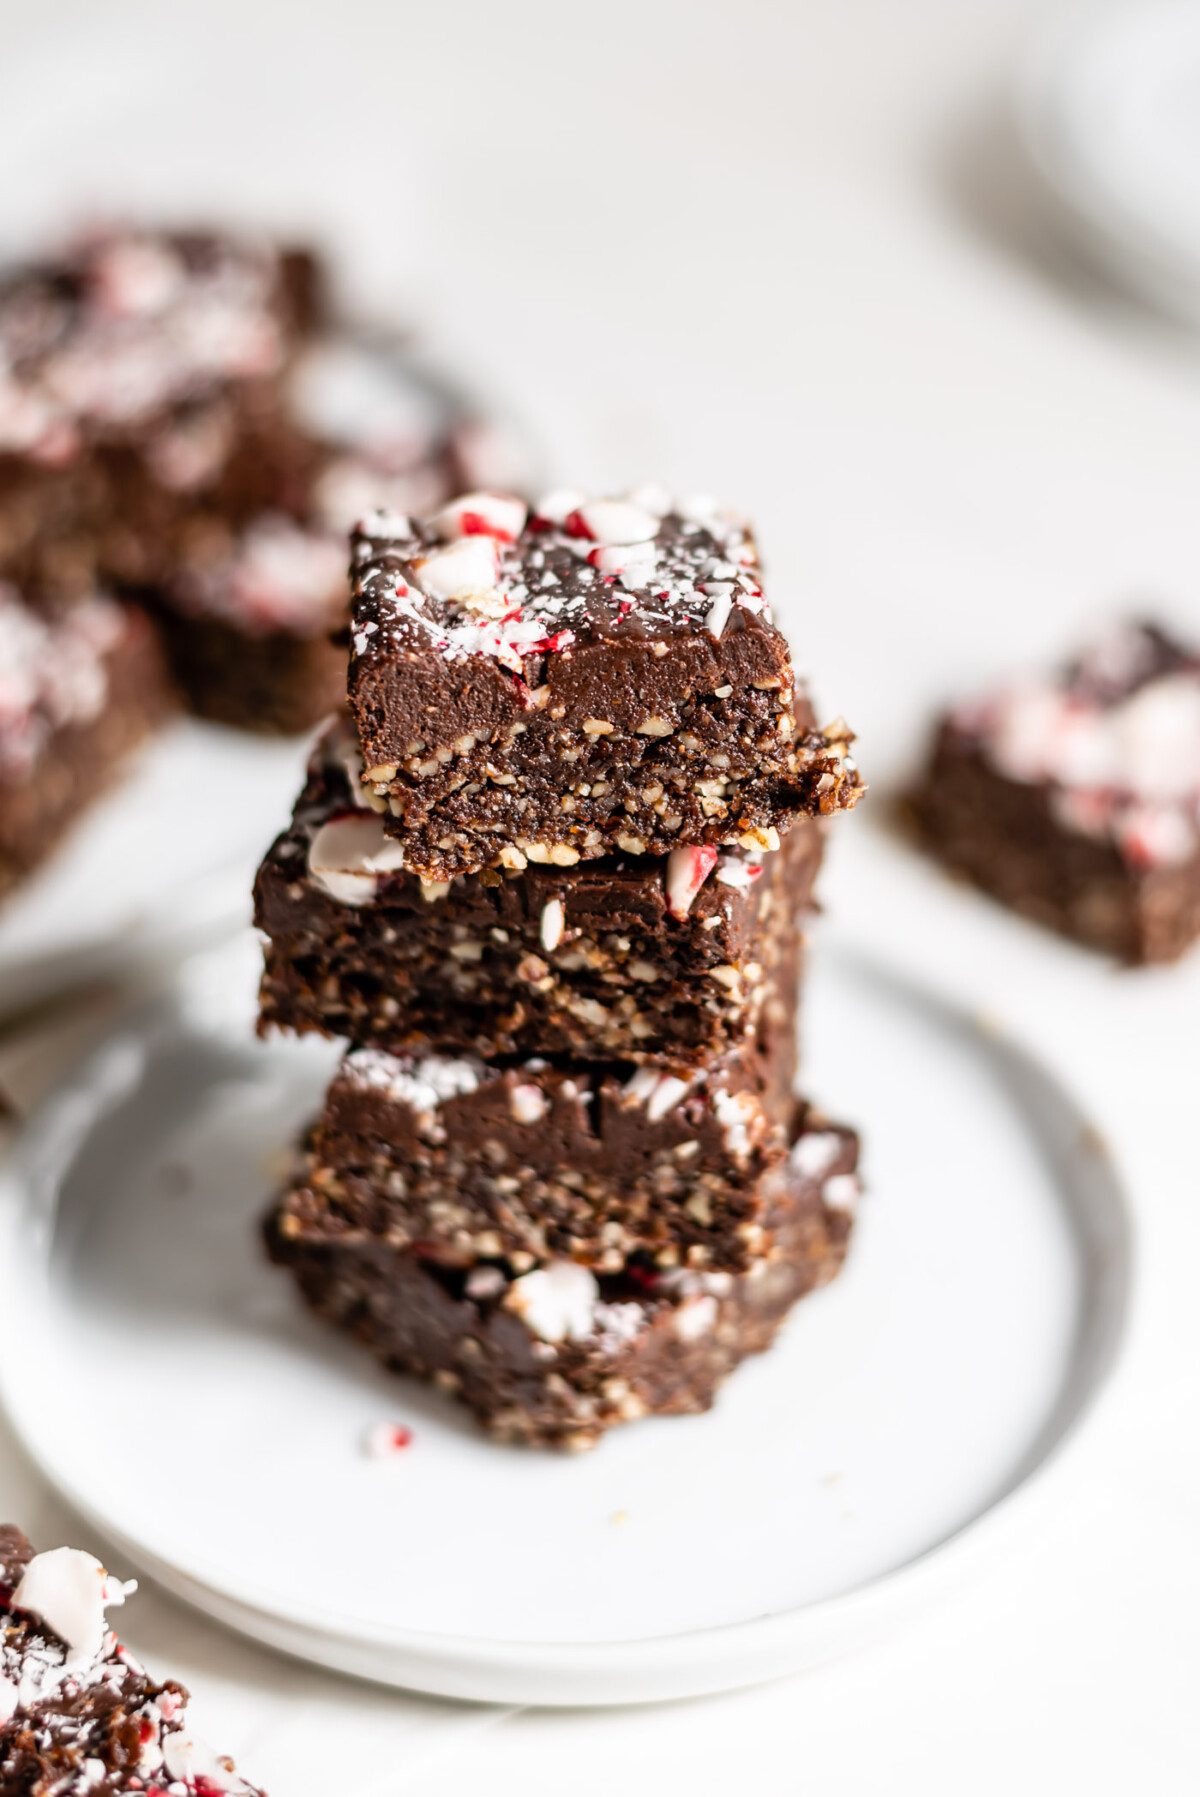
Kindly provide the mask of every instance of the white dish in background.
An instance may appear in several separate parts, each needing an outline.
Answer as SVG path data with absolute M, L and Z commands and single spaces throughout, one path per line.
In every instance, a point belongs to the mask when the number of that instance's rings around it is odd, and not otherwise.
M 1094 0 L 1062 11 L 1040 35 L 1024 68 L 1018 96 L 1019 123 L 1027 150 L 1064 217 L 1085 247 L 1122 281 L 1176 315 L 1200 324 L 1200 4 L 1195 0 Z
M 250 1038 L 256 952 L 247 936 L 192 960 L 31 1123 L 0 1187 L 9 1335 L 38 1347 L 0 1366 L 2 1400 L 30 1455 L 97 1531 L 169 1588 L 236 1628 L 316 1663 L 457 1698 L 580 1704 L 674 1697 L 736 1686 L 818 1662 L 886 1629 L 986 1546 L 1093 1404 L 1121 1339 L 1130 1261 L 1127 1215 L 1115 1176 L 1086 1121 L 1044 1066 L 902 978 L 825 944 L 809 990 L 810 1079 L 833 1113 L 863 1124 L 868 1194 L 846 1274 L 799 1307 L 775 1351 L 740 1370 L 708 1417 L 645 1422 L 617 1431 L 591 1455 L 561 1458 L 492 1445 L 449 1400 L 384 1372 L 302 1310 L 288 1279 L 259 1257 L 254 1224 L 280 1172 L 284 1147 L 317 1101 L 336 1051 L 327 1043 L 256 1045 Z M 412 1448 L 382 1462 L 362 1453 L 363 1434 L 381 1420 L 411 1425 Z

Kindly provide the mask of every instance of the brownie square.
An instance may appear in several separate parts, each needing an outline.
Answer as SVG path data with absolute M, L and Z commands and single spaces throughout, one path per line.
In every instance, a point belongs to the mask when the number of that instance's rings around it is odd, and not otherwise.
M 368 1234 L 289 1234 L 284 1220 L 306 1207 L 301 1190 L 288 1194 L 265 1223 L 272 1258 L 290 1269 L 306 1301 L 328 1322 L 352 1335 L 393 1370 L 431 1380 L 465 1405 L 494 1437 L 504 1441 L 564 1449 L 590 1448 L 613 1425 L 645 1416 L 693 1413 L 710 1408 L 720 1384 L 746 1356 L 767 1349 L 796 1300 L 836 1275 L 846 1254 L 858 1193 L 858 1137 L 810 1112 L 799 1118 L 789 1157 L 770 1176 L 769 1249 L 740 1273 L 657 1268 L 635 1259 L 616 1272 L 598 1274 L 572 1261 L 553 1260 L 517 1275 L 506 1263 L 483 1259 L 468 1267 L 450 1266 Z
M 38 1553 L 15 1525 L 0 1525 L 0 1791 L 7 1797 L 70 1797 L 85 1792 L 100 1797 L 158 1793 L 197 1797 L 264 1797 L 236 1773 L 231 1760 L 209 1749 L 191 1728 L 188 1691 L 174 1680 L 160 1682 L 150 1676 L 112 1631 L 106 1611 L 122 1605 L 137 1585 L 114 1578 L 93 1556 L 79 1549 L 58 1548 Z
M 411 871 L 435 881 L 497 865 L 520 870 L 530 863 L 568 866 L 614 853 L 666 854 L 681 844 L 772 848 L 795 817 L 847 809 L 862 791 L 842 721 L 820 731 L 807 693 L 797 686 L 786 642 L 771 621 L 750 526 L 704 502 L 685 503 L 644 488 L 619 500 L 550 495 L 534 506 L 491 494 L 467 494 L 427 521 L 375 512 L 355 535 L 349 699 L 370 790 L 389 806 L 389 826 Z
M 431 1047 L 492 1057 L 544 1054 L 598 1060 L 714 1056 L 765 1035 L 783 1043 L 798 976 L 801 936 L 823 850 L 824 825 L 800 818 L 778 850 L 682 848 L 663 858 L 620 854 L 567 869 L 549 865 L 493 870 L 432 884 L 404 871 L 376 813 L 362 806 L 361 767 L 351 731 L 338 723 L 319 741 L 290 826 L 266 855 L 256 883 L 256 922 L 266 938 L 260 1026 L 325 1033 L 394 1052 Z
M 264 502 L 277 477 L 269 447 L 279 427 L 281 385 L 296 350 L 322 310 L 319 269 L 311 256 L 219 233 L 119 230 L 83 236 L 53 261 L 14 269 L 0 286 L 0 570 L 30 590 L 83 593 L 99 579 L 132 587 L 162 582 L 178 558 L 180 532 L 198 507 L 253 509 Z
M 33 611 L 13 588 L 0 582 L 0 895 L 8 891 L 52 852 L 93 799 L 107 787 L 131 750 L 172 710 L 173 698 L 160 650 L 149 623 L 140 612 L 99 595 L 82 600 L 55 616 Z
M 794 1108 L 789 1056 L 738 1052 L 701 1065 L 552 1066 L 539 1058 L 504 1067 L 463 1056 L 394 1057 L 373 1049 L 354 1049 L 342 1062 L 311 1135 L 304 1208 L 289 1212 L 280 1227 L 303 1235 L 376 1236 L 451 1264 L 500 1255 L 519 1270 L 555 1256 L 612 1271 L 636 1252 L 661 1265 L 742 1269 L 766 1248 L 767 1173 L 783 1158 Z
M 1036 921 L 1129 963 L 1170 962 L 1200 935 L 1200 655 L 1150 623 L 1130 623 L 1111 630 L 1059 673 L 1022 680 L 955 709 L 942 721 L 924 777 L 912 796 L 912 812 L 924 841 L 939 858 L 1009 906 Z

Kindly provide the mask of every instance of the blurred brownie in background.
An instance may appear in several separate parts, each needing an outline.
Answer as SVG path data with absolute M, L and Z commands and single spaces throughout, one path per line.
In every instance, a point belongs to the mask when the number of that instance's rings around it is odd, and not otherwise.
M 344 684 L 344 656 L 329 641 L 347 616 L 346 539 L 353 522 L 373 506 L 432 509 L 465 484 L 510 475 L 504 440 L 421 368 L 409 345 L 394 335 L 345 330 L 333 319 L 324 269 L 313 252 L 231 232 L 118 228 L 82 234 L 52 259 L 26 264 L 0 280 L 0 576 L 57 608 L 102 586 L 144 605 L 159 623 L 178 685 L 191 709 L 222 722 L 269 733 L 307 729 L 333 707 Z
M 1113 628 L 1057 674 L 1019 680 L 955 709 L 943 721 L 911 806 L 920 832 L 933 853 L 999 899 L 1036 921 L 1132 964 L 1176 959 L 1200 933 L 1200 653 L 1151 623 L 1131 622 Z
M 88 591 L 97 579 L 133 587 L 159 584 L 175 566 L 181 523 L 200 505 L 245 516 L 270 498 L 279 476 L 272 447 L 279 438 L 284 377 L 323 313 L 320 273 L 313 256 L 223 232 L 119 229 L 81 235 L 56 258 L 15 269 L 0 282 L 0 571 L 28 589 L 63 595 Z
M 452 407 L 449 396 L 421 376 L 404 345 L 394 338 L 329 331 L 313 339 L 289 373 L 271 453 L 270 501 L 246 514 L 240 506 L 195 508 L 181 529 L 174 569 L 147 602 L 160 622 L 174 674 L 190 709 L 217 722 L 270 733 L 300 732 L 342 705 L 345 691 L 345 631 L 348 615 L 348 536 L 355 522 L 376 505 L 405 509 L 439 505 L 468 472 L 504 466 L 505 444 Z M 256 502 L 264 498 L 261 470 L 254 488 Z
M 109 784 L 132 748 L 169 713 L 173 697 L 159 643 L 143 612 L 94 593 L 55 613 L 29 607 L 12 586 L 0 582 L 0 894 L 5 893 L 49 854 L 92 799 Z

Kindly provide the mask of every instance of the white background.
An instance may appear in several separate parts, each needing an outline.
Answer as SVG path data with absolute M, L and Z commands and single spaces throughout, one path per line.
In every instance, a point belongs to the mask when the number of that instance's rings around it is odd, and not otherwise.
M 917 752 L 932 703 L 1000 666 L 1061 650 L 1090 617 L 1139 597 L 1199 623 L 1200 350 L 1076 271 L 1041 220 L 1006 127 L 1005 102 L 1014 58 L 1046 9 L 1002 0 L 608 0 L 601 6 L 482 0 L 463 5 L 7 2 L 0 13 L 0 228 L 16 238 L 98 203 L 235 211 L 322 230 L 373 300 L 419 322 L 434 344 L 525 420 L 556 476 L 603 484 L 647 476 L 714 491 L 753 510 L 798 656 L 859 729 L 874 802 L 851 824 L 826 897 L 846 927 L 890 944 L 938 880 L 886 839 L 886 795 Z M 596 1716 L 506 1715 L 370 1691 L 287 1665 L 146 1594 L 130 1617 L 132 1644 L 197 1688 L 207 1729 L 280 1797 L 416 1793 L 802 1790 L 822 1793 L 1196 1790 L 1200 1603 L 1196 1155 L 1198 968 L 1123 976 L 954 894 L 914 956 L 971 997 L 1005 1010 L 1086 1095 L 1131 1176 L 1142 1233 L 1139 1302 L 1129 1354 L 1103 1418 L 1062 1476 L 1035 1539 L 899 1640 L 816 1675 L 721 1700 Z M 79 1533 L 0 1437 L 0 1504 L 46 1542 Z M 104 1394 L 151 1477 L 156 1444 L 132 1393 Z M 913 1069 L 914 1101 L 938 1109 Z M 212 1477 L 232 1475 L 212 1443 Z

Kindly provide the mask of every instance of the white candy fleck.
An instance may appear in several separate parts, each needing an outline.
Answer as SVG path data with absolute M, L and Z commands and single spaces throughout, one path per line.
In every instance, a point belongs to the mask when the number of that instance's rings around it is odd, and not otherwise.
M 685 1341 L 693 1341 L 711 1330 L 717 1318 L 718 1306 L 715 1296 L 706 1294 L 686 1298 L 677 1310 L 674 1320 L 675 1333 Z
M 375 898 L 380 878 L 403 869 L 403 849 L 399 842 L 387 836 L 382 819 L 373 812 L 356 812 L 333 817 L 319 828 L 308 847 L 308 873 L 314 883 L 335 900 L 350 905 L 368 904 Z
M 389 1097 L 422 1114 L 434 1112 L 444 1101 L 476 1091 L 484 1079 L 483 1064 L 473 1059 L 433 1056 L 409 1059 L 387 1054 L 380 1050 L 363 1048 L 349 1051 L 342 1064 L 341 1075 L 355 1083 L 386 1092 Z
M 826 1181 L 821 1192 L 822 1201 L 828 1209 L 845 1213 L 852 1213 L 856 1208 L 860 1192 L 860 1183 L 856 1175 L 849 1173 L 836 1175 Z
M 713 601 L 705 617 L 704 627 L 715 639 L 721 637 L 733 607 L 733 598 L 727 594 L 722 594 Z
M 37 1616 L 68 1645 L 70 1665 L 87 1665 L 101 1653 L 107 1631 L 105 1608 L 123 1605 L 126 1595 L 137 1589 L 135 1580 L 127 1583 L 112 1579 L 98 1560 L 82 1550 L 62 1546 L 35 1556 L 27 1565 L 12 1596 L 14 1605 Z
M 713 1094 L 713 1111 L 722 1127 L 727 1151 L 737 1159 L 744 1159 L 749 1153 L 751 1145 L 748 1125 L 756 1107 L 752 1095 L 746 1092 L 731 1093 L 724 1089 L 718 1089 Z
M 631 1105 L 639 1104 L 645 1106 L 647 1121 L 654 1124 L 660 1121 L 689 1093 L 691 1082 L 663 1072 L 651 1066 L 639 1067 L 622 1088 L 622 1101 Z
M 422 591 L 432 597 L 449 600 L 461 600 L 496 591 L 499 564 L 495 540 L 487 535 L 462 538 L 444 549 L 435 551 L 413 562 L 414 572 Z
M 504 1300 L 505 1306 L 519 1314 L 530 1330 L 544 1341 L 558 1343 L 564 1340 L 584 1340 L 594 1331 L 599 1285 L 591 1271 L 572 1262 L 559 1260 L 523 1275 L 512 1283 Z
M 541 1120 L 548 1108 L 548 1100 L 541 1088 L 531 1083 L 523 1083 L 513 1087 L 510 1096 L 510 1109 L 515 1120 L 522 1124 L 532 1124 Z
M 789 1161 L 792 1168 L 799 1176 L 820 1180 L 836 1162 L 843 1149 L 844 1139 L 835 1131 L 806 1131 L 795 1143 L 790 1152 Z
M 625 545 L 651 540 L 658 534 L 660 519 L 654 513 L 629 501 L 617 500 L 592 500 L 578 508 L 579 517 L 588 535 L 597 543 Z

